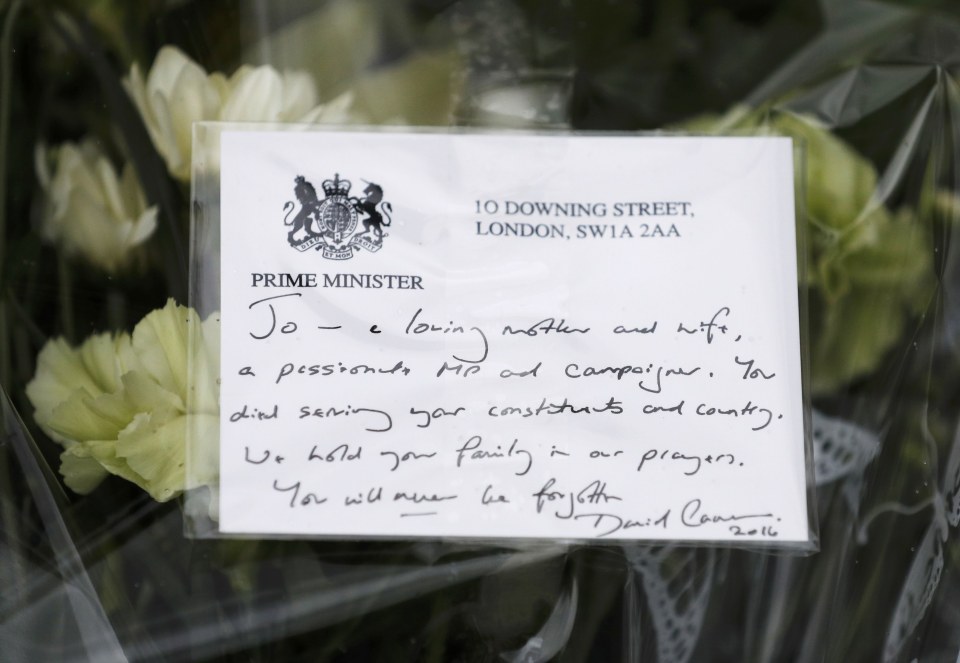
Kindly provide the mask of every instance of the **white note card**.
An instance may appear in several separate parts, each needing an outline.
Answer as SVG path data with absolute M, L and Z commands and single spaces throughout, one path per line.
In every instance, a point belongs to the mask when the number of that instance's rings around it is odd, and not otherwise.
M 730 541 L 777 545 L 809 541 L 792 142 L 780 137 L 658 137 L 414 132 L 225 130 L 221 137 L 221 420 L 219 519 L 221 533 L 347 537 L 584 540 Z

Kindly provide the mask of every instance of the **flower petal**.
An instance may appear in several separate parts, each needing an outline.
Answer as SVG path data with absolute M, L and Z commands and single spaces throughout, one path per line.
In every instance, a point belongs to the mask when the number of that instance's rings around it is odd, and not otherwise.
M 221 110 L 220 119 L 224 121 L 279 121 L 281 116 L 283 89 L 283 83 L 277 71 L 265 66 L 252 69 L 243 67 L 230 80 L 230 93 Z
M 125 334 L 114 337 L 109 334 L 100 334 L 87 339 L 80 348 L 73 348 L 63 339 L 56 339 L 48 342 L 38 356 L 36 374 L 26 388 L 26 393 L 35 409 L 35 417 L 39 425 L 57 441 L 64 442 L 68 438 L 52 429 L 62 427 L 54 422 L 54 411 L 72 399 L 95 398 L 103 394 L 116 392 L 120 386 L 120 376 L 125 372 L 138 366 L 138 362 L 132 353 L 129 337 Z M 69 414 L 59 413 L 58 419 L 66 418 L 69 425 Z M 80 404 L 73 403 L 72 407 L 84 407 Z
M 217 484 L 219 475 L 219 438 L 220 432 L 219 417 L 215 415 L 199 414 L 192 414 L 187 416 L 187 469 L 189 473 L 186 479 L 186 488 L 189 489 L 201 486 Z
M 186 402 L 187 386 L 187 329 L 192 324 L 199 324 L 199 318 L 193 310 L 177 305 L 171 298 L 162 309 L 152 311 L 136 326 L 132 335 L 134 348 L 146 371 L 165 389 L 178 395 L 182 400 Z
M 79 494 L 87 494 L 93 491 L 109 474 L 99 462 L 93 458 L 83 449 L 83 445 L 73 445 L 61 454 L 60 473 L 63 477 L 65 483 L 70 489 Z
M 120 435 L 116 444 L 116 452 L 140 478 L 134 481 L 143 488 L 157 501 L 167 501 L 183 490 L 186 476 L 186 435 L 188 420 L 186 415 L 162 411 L 138 414 L 133 421 Z
M 82 389 L 76 391 L 72 396 L 58 405 L 53 411 L 46 425 L 49 429 L 63 440 L 79 443 L 94 440 L 110 440 L 115 439 L 136 413 L 121 395 L 113 394 L 103 394 L 95 398 Z

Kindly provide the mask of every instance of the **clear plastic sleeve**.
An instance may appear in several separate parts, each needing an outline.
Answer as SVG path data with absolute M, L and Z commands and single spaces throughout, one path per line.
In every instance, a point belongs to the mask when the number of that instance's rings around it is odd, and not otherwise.
M 726 137 L 483 131 L 413 131 L 202 123 L 194 127 L 192 308 L 209 321 L 196 326 L 188 379 L 198 400 L 209 399 L 211 349 L 220 348 L 220 459 L 210 438 L 216 427 L 200 426 L 187 436 L 187 485 L 205 487 L 186 494 L 190 535 L 400 538 L 412 536 L 490 544 L 649 542 L 728 545 L 810 553 L 817 545 L 810 426 L 805 297 L 797 298 L 806 262 L 802 205 L 802 146 L 733 131 Z M 365 191 L 347 170 L 377 178 Z M 680 198 L 687 202 L 636 202 L 643 196 Z M 759 181 L 750 173 L 783 173 Z

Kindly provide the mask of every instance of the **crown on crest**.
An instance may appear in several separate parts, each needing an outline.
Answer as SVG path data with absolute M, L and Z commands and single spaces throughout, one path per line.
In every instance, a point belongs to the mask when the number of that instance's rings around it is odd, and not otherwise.
M 342 195 L 346 196 L 349 192 L 352 185 L 349 180 L 339 178 L 339 174 L 335 174 L 335 178 L 322 181 L 322 187 L 326 196 Z

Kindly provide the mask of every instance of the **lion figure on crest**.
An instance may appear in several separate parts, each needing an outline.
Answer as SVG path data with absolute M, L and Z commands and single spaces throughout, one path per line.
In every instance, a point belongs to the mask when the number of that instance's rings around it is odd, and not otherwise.
M 303 228 L 309 237 L 319 237 L 324 232 L 314 232 L 313 227 L 314 221 L 320 226 L 319 209 L 320 204 L 315 187 L 302 176 L 296 176 L 294 193 L 301 207 L 292 221 L 288 221 L 289 216 L 295 207 L 293 201 L 288 201 L 283 208 L 286 213 L 284 219 L 284 224 L 292 227 L 288 234 L 288 240 L 291 245 L 297 244 L 293 236 Z

